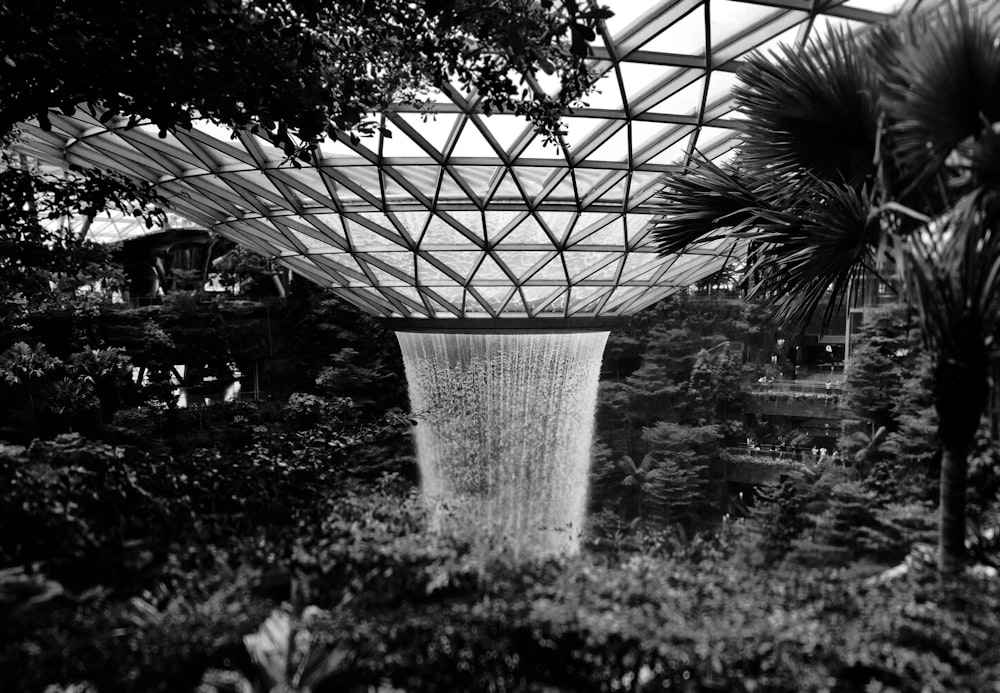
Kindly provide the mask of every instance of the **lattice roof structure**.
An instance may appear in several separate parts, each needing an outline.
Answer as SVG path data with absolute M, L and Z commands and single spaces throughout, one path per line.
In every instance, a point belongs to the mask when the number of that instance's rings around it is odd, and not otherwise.
M 25 151 L 45 162 L 110 168 L 155 184 L 178 214 L 282 263 L 377 316 L 402 318 L 600 318 L 632 313 L 713 274 L 742 250 L 738 241 L 727 238 L 674 257 L 659 257 L 649 230 L 658 211 L 653 199 L 662 174 L 685 164 L 695 150 L 720 163 L 732 154 L 740 119 L 729 98 L 739 60 L 749 52 L 804 40 L 832 25 L 862 26 L 933 4 L 939 0 L 647 0 L 603 0 L 617 14 L 604 25 L 594 48 L 592 65 L 602 76 L 587 104 L 565 118 L 566 132 L 558 146 L 545 146 L 530 123 L 511 115 L 482 113 L 476 96 L 456 89 L 434 95 L 433 115 L 401 103 L 378 117 L 391 132 L 352 143 L 347 135 L 321 145 L 310 164 L 296 169 L 271 144 L 247 132 L 236 135 L 207 123 L 160 138 L 154 126 L 125 127 L 125 121 L 104 124 L 82 112 L 70 117 L 53 112 L 51 133 L 27 123 Z

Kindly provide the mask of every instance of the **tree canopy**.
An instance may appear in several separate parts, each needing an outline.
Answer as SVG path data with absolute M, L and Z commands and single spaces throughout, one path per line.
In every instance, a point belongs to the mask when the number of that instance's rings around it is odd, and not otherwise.
M 551 137 L 558 131 L 559 116 L 588 90 L 593 82 L 585 61 L 599 20 L 611 12 L 572 0 L 224 0 L 196 1 L 57 0 L 41 3 L 30 0 L 14 0 L 0 4 L 0 91 L 0 132 L 7 132 L 20 121 L 36 117 L 44 128 L 50 107 L 70 112 L 84 106 L 106 119 L 149 120 L 164 132 L 176 127 L 189 127 L 194 118 L 259 132 L 290 155 L 306 156 L 311 145 L 326 135 L 371 133 L 378 125 L 370 116 L 395 102 L 422 103 L 429 88 L 450 89 L 456 85 L 475 94 L 485 112 L 505 110 L 529 117 Z M 558 76 L 560 88 L 550 95 L 541 89 L 533 76 L 544 72 Z

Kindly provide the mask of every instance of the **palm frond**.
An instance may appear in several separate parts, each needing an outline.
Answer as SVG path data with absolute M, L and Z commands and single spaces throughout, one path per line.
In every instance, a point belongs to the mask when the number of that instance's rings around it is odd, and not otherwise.
M 890 66 L 884 100 L 894 157 L 904 176 L 903 181 L 911 187 L 933 184 L 942 173 L 948 157 L 966 138 L 978 136 L 986 126 L 1000 120 L 1000 25 L 962 2 L 948 4 L 918 25 L 910 24 L 910 34 L 898 47 L 898 59 Z
M 697 157 L 692 165 L 681 173 L 669 174 L 663 179 L 664 187 L 658 194 L 658 202 L 665 216 L 655 220 L 652 232 L 660 252 L 666 255 L 680 252 L 694 244 L 711 240 L 717 237 L 720 230 L 741 226 L 753 217 L 746 210 L 760 205 L 760 198 L 742 181 L 738 172 L 724 170 L 707 159 Z
M 852 281 L 873 265 L 873 259 L 881 238 L 878 220 L 873 213 L 867 193 L 845 184 L 838 185 L 814 178 L 808 198 L 800 208 L 762 214 L 754 237 L 761 245 L 750 273 L 761 279 L 751 290 L 751 295 L 770 297 L 776 308 L 776 318 L 795 328 L 809 321 L 824 300 L 829 299 L 822 321 L 827 324 L 846 298 Z
M 632 476 L 637 475 L 638 469 L 633 459 L 630 456 L 626 455 L 617 461 L 619 468 L 627 475 Z
M 963 198 L 946 217 L 942 217 L 922 234 L 914 234 L 905 245 L 905 261 L 910 290 L 918 310 L 924 337 L 943 360 L 963 364 L 977 363 L 987 359 L 1000 327 L 1000 216 L 993 205 L 984 205 L 983 195 L 975 194 Z
M 855 186 L 861 186 L 873 172 L 878 125 L 878 115 L 875 102 L 878 86 L 876 70 L 864 44 L 843 30 L 831 30 L 824 38 L 809 43 L 805 48 L 783 45 L 777 55 L 757 53 L 748 58 L 737 72 L 741 82 L 733 91 L 736 104 L 748 117 L 744 125 L 740 159 L 742 166 L 765 171 L 783 179 L 805 173 Z

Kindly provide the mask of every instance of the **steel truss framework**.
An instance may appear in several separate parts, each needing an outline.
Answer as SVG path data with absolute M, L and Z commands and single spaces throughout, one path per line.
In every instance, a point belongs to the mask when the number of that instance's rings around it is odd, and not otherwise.
M 858 27 L 933 4 L 939 0 L 648 0 L 604 0 L 617 14 L 603 26 L 591 62 L 601 78 L 588 103 L 565 118 L 566 132 L 558 146 L 545 145 L 529 123 L 510 115 L 483 115 L 477 96 L 454 89 L 436 95 L 432 114 L 401 104 L 378 116 L 391 133 L 352 143 L 346 135 L 322 145 L 309 165 L 294 169 L 279 150 L 249 132 L 236 135 L 207 123 L 160 138 L 152 125 L 126 129 L 124 121 L 104 124 L 82 112 L 70 117 L 53 112 L 51 133 L 26 123 L 26 152 L 47 163 L 104 167 L 155 183 L 177 213 L 278 261 L 377 316 L 403 318 L 600 318 L 632 313 L 716 272 L 741 250 L 738 242 L 725 238 L 690 253 L 660 258 L 648 232 L 657 209 L 652 199 L 663 173 L 684 165 L 695 150 L 719 162 L 731 156 L 740 122 L 729 97 L 738 63 L 748 52 L 804 40 L 835 25 Z

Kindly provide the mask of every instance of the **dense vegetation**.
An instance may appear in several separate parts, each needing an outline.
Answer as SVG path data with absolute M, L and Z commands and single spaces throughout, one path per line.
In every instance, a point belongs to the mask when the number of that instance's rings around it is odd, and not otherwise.
M 715 238 L 737 234 L 749 240 L 753 292 L 775 304 L 785 323 L 806 322 L 829 296 L 826 315 L 860 286 L 892 279 L 913 305 L 930 366 L 928 373 L 940 447 L 939 570 L 959 573 L 965 565 L 967 461 L 989 398 L 1000 314 L 1000 198 L 996 182 L 1000 173 L 1000 22 L 985 4 L 947 1 L 918 16 L 905 17 L 862 32 L 832 31 L 802 47 L 786 45 L 773 53 L 754 54 L 740 68 L 733 99 L 745 118 L 738 155 L 721 166 L 702 158 L 687 170 L 669 175 L 663 196 L 663 215 L 656 232 L 662 252 L 671 254 Z
M 518 561 L 430 531 L 419 499 L 398 351 L 380 326 L 323 293 L 293 284 L 279 315 L 262 325 L 195 292 L 167 296 L 162 306 L 135 308 L 110 304 L 120 278 L 107 251 L 48 222 L 113 206 L 157 220 L 152 191 L 82 172 L 68 184 L 19 164 L 2 172 L 0 288 L 0 690 L 53 692 L 471 690 L 986 691 L 1000 688 L 1000 583 L 996 575 L 1000 526 L 1000 453 L 982 427 L 969 451 L 962 539 L 975 569 L 944 579 L 933 570 L 941 444 L 933 388 L 934 362 L 909 331 L 910 315 L 900 307 L 870 316 L 846 384 L 841 461 L 784 462 L 773 483 L 736 487 L 728 482 L 733 447 L 754 436 L 792 435 L 751 415 L 747 384 L 768 373 L 769 364 L 744 363 L 738 342 L 778 343 L 747 305 L 672 302 L 636 317 L 611 339 L 605 361 L 591 485 L 591 522 L 580 557 Z M 452 71 L 506 108 L 523 109 L 542 123 L 566 103 L 515 103 L 524 94 L 505 90 L 510 62 L 480 63 L 492 54 L 526 61 L 525 70 L 552 64 L 570 84 L 563 97 L 582 93 L 583 56 L 598 12 L 571 13 L 570 22 L 549 11 L 517 14 L 523 3 L 491 4 L 460 2 L 346 2 L 321 8 L 310 2 L 226 2 L 196 7 L 173 3 L 6 3 L 2 8 L 32 21 L 3 24 L 0 80 L 9 91 L 0 128 L 56 105 L 70 111 L 81 101 L 111 113 L 148 117 L 165 129 L 182 126 L 195 110 L 224 124 L 256 126 L 293 155 L 303 139 L 343 129 L 365 130 L 356 115 L 400 88 L 439 82 Z M 270 399 L 179 408 L 172 379 L 175 365 L 219 379 L 272 352 L 286 355 Z M 308 108 L 341 58 L 363 71 L 334 75 L 349 93 Z M 324 41 L 360 14 L 373 26 L 362 46 Z M 195 63 L 199 79 L 150 79 L 143 67 L 188 77 Z M 383 65 L 385 81 L 368 91 L 371 64 Z M 454 21 L 431 50 L 421 41 Z M 68 30 L 80 45 L 50 40 Z
M 303 296 L 293 324 L 310 327 L 295 347 L 302 389 L 288 398 L 177 409 L 156 383 L 143 388 L 111 378 L 128 397 L 96 380 L 93 395 L 102 406 L 83 436 L 57 423 L 28 445 L 0 447 L 0 599 L 0 670 L 13 690 L 144 691 L 271 689 L 283 681 L 292 690 L 763 690 L 989 690 L 1000 679 L 1000 661 L 992 640 L 1000 625 L 1000 584 L 986 572 L 941 584 L 932 568 L 935 525 L 933 454 L 908 458 L 888 442 L 871 447 L 867 465 L 809 464 L 756 491 L 749 508 L 730 505 L 727 519 L 704 522 L 721 493 L 710 469 L 720 467 L 727 435 L 743 436 L 743 418 L 729 388 L 705 386 L 711 348 L 731 329 L 754 335 L 745 307 L 674 304 L 638 317 L 610 342 L 602 389 L 601 439 L 593 469 L 593 525 L 580 558 L 518 562 L 427 531 L 399 387 L 399 365 L 378 326 L 319 293 Z M 979 560 L 993 562 L 1000 460 L 985 437 L 972 461 L 971 489 Z M 77 356 L 22 384 L 5 384 L 4 399 L 24 401 L 28 384 L 38 384 L 36 407 L 53 400 L 52 386 L 84 366 Z M 900 393 L 890 423 L 898 441 L 915 406 Z M 885 334 L 887 353 L 897 354 L 892 316 L 871 320 L 871 331 Z M 858 417 L 886 409 L 858 386 Z M 903 363 L 894 371 L 902 392 L 913 387 Z M 180 337 L 176 315 L 156 319 Z M 627 475 L 618 455 L 643 460 Z M 127 356 L 96 341 L 92 353 Z

